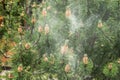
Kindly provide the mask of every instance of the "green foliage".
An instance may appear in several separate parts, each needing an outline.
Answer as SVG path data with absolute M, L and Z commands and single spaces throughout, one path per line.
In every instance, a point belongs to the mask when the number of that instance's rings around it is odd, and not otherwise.
M 88 64 L 84 64 L 82 61 L 80 64 L 80 70 L 83 74 L 88 75 L 92 72 L 93 64 L 92 60 L 89 59 Z
M 1 56 L 8 57 L 6 58 L 11 60 L 9 61 L 5 59 L 0 61 L 0 65 L 2 66 L 8 62 L 11 67 L 13 72 L 14 78 L 13 80 L 45 80 L 49 79 L 58 78 L 58 80 L 83 80 L 87 77 L 92 77 L 96 80 L 105 80 L 110 78 L 114 80 L 118 80 L 120 71 L 119 64 L 115 62 L 120 56 L 120 32 L 120 21 L 119 23 L 120 18 L 120 14 L 119 7 L 116 0 L 59 0 L 46 0 L 45 2 L 39 3 L 39 0 L 25 0 L 2 0 L 0 3 L 0 16 L 4 17 L 3 23 L 3 27 L 0 23 L 0 52 Z M 88 64 L 85 66 L 81 60 L 84 53 L 88 54 L 89 60 Z M 66 64 L 70 64 L 70 72 L 65 72 L 65 68 Z M 23 66 L 23 71 L 19 72 L 16 70 L 21 63 Z M 108 68 L 108 64 L 106 64 L 110 62 L 113 62 L 111 72 Z M 70 16 L 65 15 L 67 8 L 70 8 Z M 11 56 L 6 53 L 10 51 L 15 52 Z M 47 34 L 45 28 L 48 24 L 49 31 Z M 10 46 L 11 42 L 15 42 L 16 46 Z M 27 43 L 31 44 L 26 47 Z M 46 13 L 42 12 L 46 9 Z M 39 27 L 43 28 L 39 31 Z M 23 31 L 18 30 L 19 27 Z M 5 77 L 8 78 L 8 76 Z
M 103 70 L 103 72 L 106 76 L 111 77 L 115 77 L 118 73 L 118 67 L 114 62 L 112 65 L 112 69 L 111 70 L 107 67 L 110 65 L 106 65 Z

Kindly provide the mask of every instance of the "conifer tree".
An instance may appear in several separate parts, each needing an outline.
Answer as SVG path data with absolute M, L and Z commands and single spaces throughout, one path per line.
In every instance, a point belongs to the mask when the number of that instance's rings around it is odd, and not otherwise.
M 119 47 L 120 39 L 119 40 L 120 34 L 120 11 L 119 1 L 115 0 L 114 1 L 110 0 L 53 0 L 1 0 L 0 3 L 0 79 L 11 80 L 119 80 L 120 66 L 120 51 Z

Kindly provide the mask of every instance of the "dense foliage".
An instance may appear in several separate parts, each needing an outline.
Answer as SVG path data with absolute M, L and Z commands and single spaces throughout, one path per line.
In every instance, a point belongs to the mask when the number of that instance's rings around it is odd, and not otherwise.
M 0 78 L 4 78 L 8 80 L 74 80 L 119 80 L 120 72 L 120 32 L 120 0 L 42 0 L 0 0 L 0 67 L 1 67 L 0 71 L 1 73 Z M 4 71 L 5 75 L 1 75 Z

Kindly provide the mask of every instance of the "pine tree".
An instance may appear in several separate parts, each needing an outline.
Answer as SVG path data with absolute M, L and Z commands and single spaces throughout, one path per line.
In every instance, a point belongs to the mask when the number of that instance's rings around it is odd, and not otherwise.
M 0 78 L 4 78 L 7 80 L 74 80 L 119 80 L 120 62 L 120 57 L 119 53 L 120 51 L 119 47 L 120 39 L 119 41 L 120 32 L 119 34 L 120 29 L 120 25 L 119 4 L 118 6 L 119 1 L 115 0 L 116 1 L 107 0 L 109 1 L 93 0 L 1 0 L 0 3 L 0 64 L 1 70 L 0 68 L 1 73 L 5 72 L 5 75 L 0 74 Z

